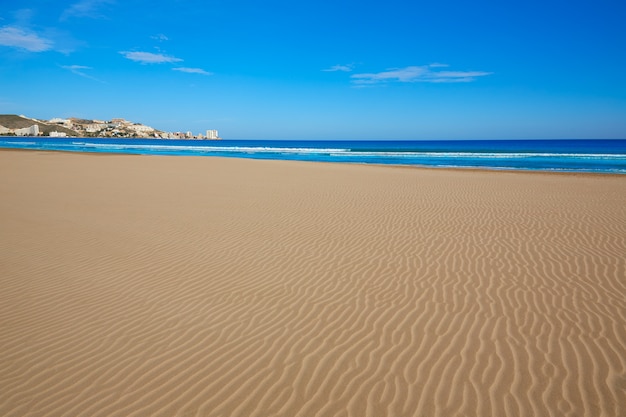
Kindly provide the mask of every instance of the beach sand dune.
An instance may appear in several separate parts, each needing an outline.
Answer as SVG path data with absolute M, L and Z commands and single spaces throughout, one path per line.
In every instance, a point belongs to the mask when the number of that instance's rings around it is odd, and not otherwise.
M 357 417 L 462 416 L 626 416 L 626 176 L 438 170 L 279 161 L 1 151 L 0 164 L 0 416 L 352 416 Z

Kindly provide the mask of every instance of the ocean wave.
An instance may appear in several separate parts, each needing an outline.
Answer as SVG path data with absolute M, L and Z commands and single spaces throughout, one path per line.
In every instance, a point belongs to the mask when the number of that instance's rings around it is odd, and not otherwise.
M 354 145 L 347 143 L 310 143 L 295 143 L 282 145 L 278 143 L 265 143 L 257 145 L 252 143 L 197 143 L 168 141 L 164 142 L 143 141 L 139 143 L 122 141 L 103 141 L 81 138 L 70 140 L 26 140 L 15 138 L 8 140 L 0 140 L 0 147 L 23 149 L 52 150 L 79 152 L 164 155 L 213 156 L 263 159 L 275 159 L 394 165 L 433 166 L 455 168 L 476 168 L 497 169 L 584 172 L 626 173 L 626 153 L 623 146 L 614 148 L 607 146 L 576 151 L 563 147 L 561 151 L 552 149 L 538 149 L 523 151 L 519 149 L 503 149 L 496 146 L 491 150 L 482 146 L 478 149 L 449 149 L 441 148 L 420 150 L 419 146 L 406 147 L 381 144 L 379 149 L 368 143 L 358 143 Z
M 346 148 L 289 147 L 275 146 L 207 146 L 172 144 L 98 143 L 93 142 L 75 141 L 64 143 L 52 143 L 29 141 L 13 141 L 1 141 L 7 145 L 24 146 L 39 146 L 47 148 L 74 148 L 78 150 L 84 150 L 95 149 L 103 151 L 109 150 L 118 151 L 130 151 L 192 153 L 263 153 L 315 155 L 324 154 L 333 157 L 375 158 L 461 158 L 484 159 L 541 158 L 578 158 L 612 160 L 626 159 L 626 154 L 619 153 L 533 152 L 483 152 L 461 151 L 430 151 L 408 150 L 362 150 Z
M 36 145 L 37 143 L 38 142 L 27 141 L 3 141 L 4 144 L 11 145 L 22 145 L 20 146 Z
M 338 157 L 384 157 L 407 158 L 477 158 L 500 159 L 523 158 L 569 158 L 626 159 L 626 154 L 566 153 L 522 152 L 509 153 L 503 152 L 446 152 L 430 151 L 426 152 L 414 151 L 362 151 L 338 148 L 309 148 L 237 146 L 200 146 L 178 145 L 128 144 L 108 144 L 72 142 L 73 145 L 104 150 L 130 150 L 189 152 L 216 153 L 220 152 L 237 153 L 269 153 L 292 154 L 325 154 Z
M 374 157 L 378 156 L 387 157 L 414 158 L 484 158 L 496 159 L 499 158 L 505 159 L 516 158 L 536 158 L 540 157 L 551 158 L 588 158 L 611 159 L 626 159 L 626 154 L 604 154 L 582 153 L 544 153 L 522 152 L 513 153 L 493 152 L 416 152 L 413 151 L 401 152 L 394 151 L 392 152 L 366 152 L 354 151 L 348 153 L 348 155 L 358 157 Z M 347 156 L 343 153 L 341 154 L 330 154 L 334 156 Z
M 326 154 L 342 152 L 349 152 L 349 149 L 326 148 L 300 148 L 278 147 L 247 147 L 235 146 L 231 147 L 227 146 L 199 146 L 177 145 L 155 145 L 133 144 L 109 144 L 85 143 L 80 146 L 101 149 L 126 150 L 169 151 L 184 152 L 184 151 L 205 152 L 229 152 L 252 153 L 288 153 L 317 154 L 322 153 Z

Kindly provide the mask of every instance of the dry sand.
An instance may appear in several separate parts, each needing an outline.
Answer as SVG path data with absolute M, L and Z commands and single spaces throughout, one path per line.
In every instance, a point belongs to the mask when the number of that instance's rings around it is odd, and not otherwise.
M 399 417 L 420 416 L 626 416 L 626 176 L 543 174 L 412 169 L 390 167 L 183 157 L 160 157 L 1 151 L 0 160 L 0 416 L 328 416 Z

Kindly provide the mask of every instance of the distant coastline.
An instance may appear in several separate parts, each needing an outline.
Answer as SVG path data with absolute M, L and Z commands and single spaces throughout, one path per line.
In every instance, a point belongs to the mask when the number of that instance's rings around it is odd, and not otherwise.
M 203 140 L 221 140 L 216 129 L 209 129 L 204 133 L 193 134 L 192 132 L 168 132 L 159 130 L 147 125 L 130 121 L 120 118 L 108 120 L 71 118 L 64 119 L 60 118 L 55 118 L 48 120 L 41 120 L 21 115 L 0 115 L 0 135 L 7 136 L 38 136 L 61 137 L 86 137 L 109 138 L 145 138 L 168 139 Z

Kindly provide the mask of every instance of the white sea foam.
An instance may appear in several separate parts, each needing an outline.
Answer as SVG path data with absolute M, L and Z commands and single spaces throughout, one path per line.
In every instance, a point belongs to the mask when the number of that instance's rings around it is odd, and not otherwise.
M 227 143 L 203 143 L 193 144 L 177 142 L 149 143 L 80 140 L 69 141 L 27 140 L 15 138 L 11 140 L 0 140 L 0 147 L 87 152 L 104 152 L 154 154 L 169 154 L 205 156 L 233 156 L 270 159 L 291 159 L 361 163 L 373 163 L 451 167 L 480 167 L 490 169 L 533 170 L 554 171 L 626 173 L 626 153 L 605 153 L 592 153 L 588 151 L 579 153 L 573 152 L 562 153 L 550 151 L 544 152 L 497 151 L 441 150 L 419 150 L 418 146 L 411 149 L 393 148 L 369 149 L 364 145 L 359 149 L 351 149 L 340 145 L 336 147 L 284 146 L 256 146 L 252 145 L 240 146 L 231 146 Z
M 467 152 L 373 152 L 362 152 L 357 151 L 353 152 L 349 152 L 349 156 L 362 157 L 374 157 L 378 156 L 389 157 L 404 157 L 413 158 L 417 157 L 430 158 L 491 158 L 495 159 L 500 158 L 535 158 L 539 157 L 554 158 L 590 158 L 613 159 L 622 159 L 626 158 L 626 154 L 598 154 L 558 153 L 495 153 Z M 345 156 L 345 154 L 330 154 L 337 156 Z
M 166 145 L 125 144 L 110 144 L 84 143 L 79 145 L 93 148 L 102 149 L 129 150 L 175 151 L 179 152 L 184 151 L 209 152 L 231 152 L 254 153 L 289 153 L 312 154 L 318 154 L 322 153 L 327 154 L 341 152 L 349 152 L 349 149 L 326 148 L 298 148 L 276 147 L 256 147 L 202 146 Z
M 71 144 L 99 149 L 126 150 L 165 151 L 188 152 L 202 152 L 206 153 L 215 152 L 250 153 L 311 154 L 328 154 L 332 156 L 370 157 L 425 158 L 535 158 L 543 157 L 548 158 L 588 158 L 611 159 L 626 159 L 626 154 L 603 154 L 581 153 L 545 153 L 523 152 L 510 153 L 496 152 L 444 152 L 430 151 L 426 152 L 404 151 L 354 151 L 350 149 L 332 148 L 306 148 L 272 147 L 211 146 L 163 145 L 129 144 L 107 144 L 74 142 Z
M 7 141 L 4 143 L 12 145 L 36 145 L 37 143 L 38 142 L 22 141 Z

